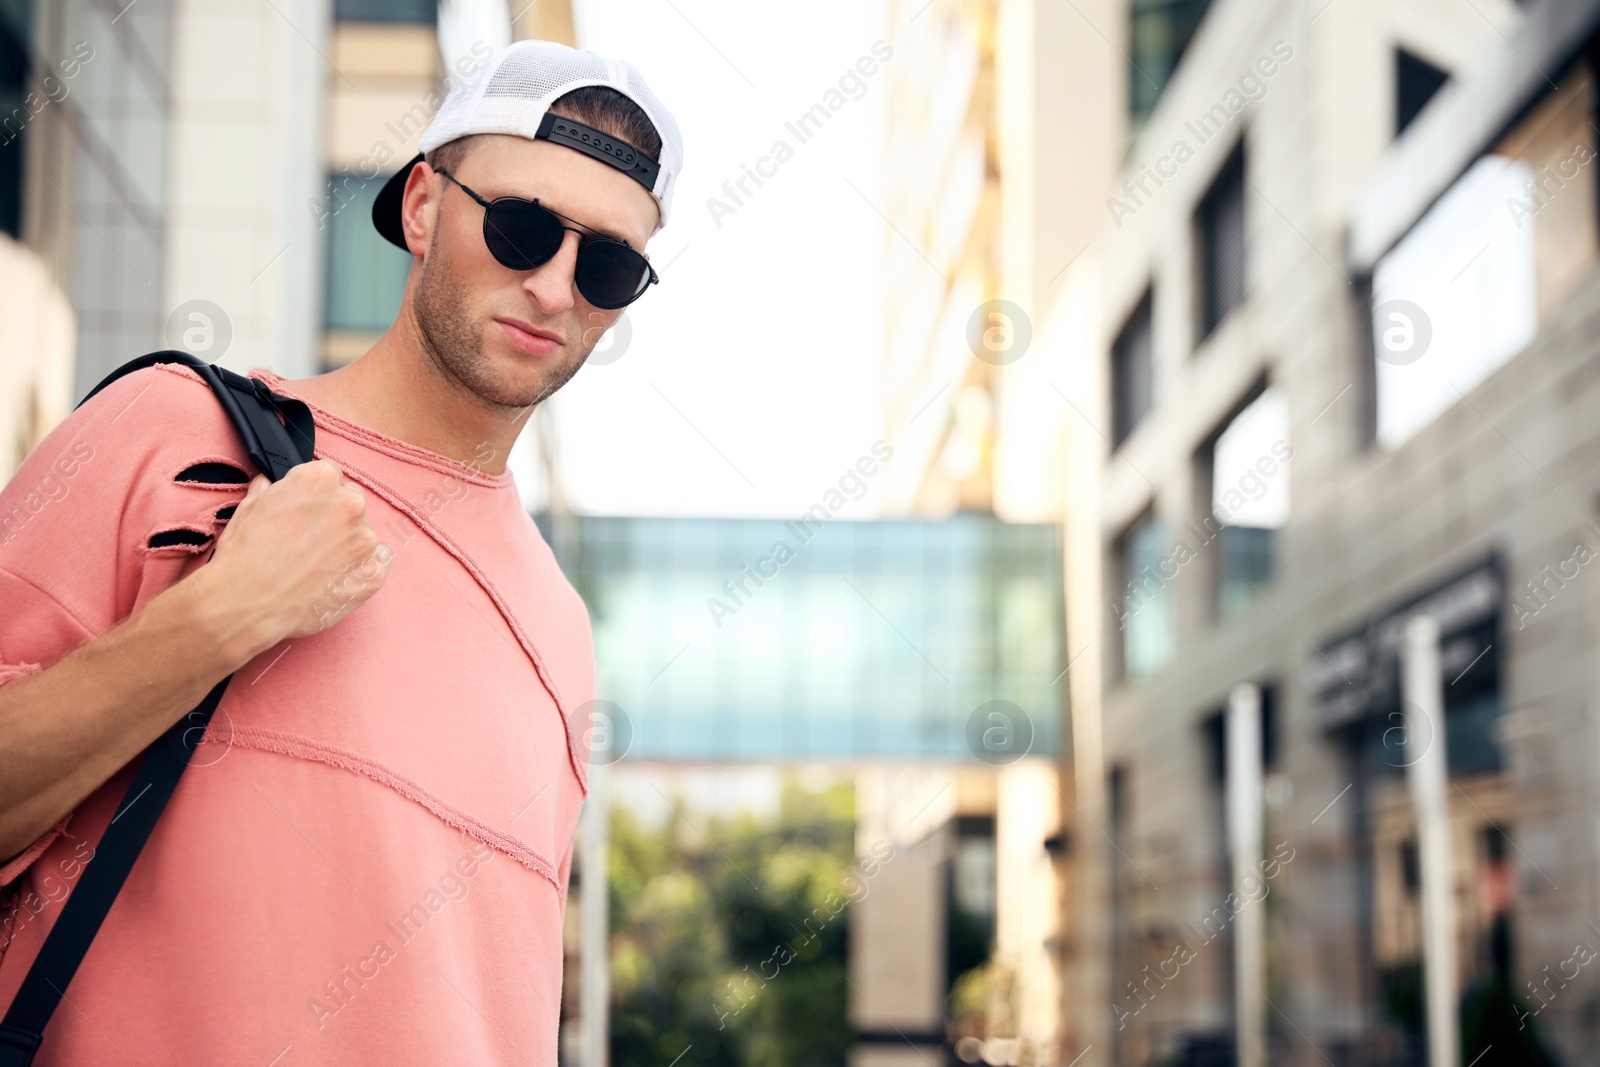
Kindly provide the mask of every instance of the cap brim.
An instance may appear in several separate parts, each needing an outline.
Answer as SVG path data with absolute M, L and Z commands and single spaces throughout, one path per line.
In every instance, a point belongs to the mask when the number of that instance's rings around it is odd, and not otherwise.
M 378 233 L 391 243 L 402 249 L 409 251 L 405 238 L 402 222 L 402 207 L 404 190 L 411 170 L 425 158 L 420 152 L 392 176 L 388 180 L 379 192 L 373 204 L 372 221 Z

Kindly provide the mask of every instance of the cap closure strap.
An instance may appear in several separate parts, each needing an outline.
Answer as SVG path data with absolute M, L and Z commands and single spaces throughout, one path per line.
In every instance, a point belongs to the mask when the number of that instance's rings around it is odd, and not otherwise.
M 571 148 L 610 165 L 628 175 L 653 192 L 659 167 L 657 162 L 629 143 L 582 122 L 547 112 L 541 122 L 535 137 Z

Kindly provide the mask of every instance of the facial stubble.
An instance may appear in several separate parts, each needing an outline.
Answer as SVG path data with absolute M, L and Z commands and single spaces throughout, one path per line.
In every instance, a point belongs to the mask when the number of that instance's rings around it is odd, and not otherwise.
M 492 358 L 484 351 L 484 323 L 474 321 L 461 298 L 470 288 L 460 281 L 440 236 L 439 228 L 434 230 L 428 254 L 423 261 L 413 305 L 422 342 L 437 369 L 488 404 L 501 408 L 524 409 L 535 406 L 565 385 L 581 368 L 595 345 L 585 345 L 583 335 L 568 343 L 565 358 L 553 364 L 528 387 L 496 374 Z

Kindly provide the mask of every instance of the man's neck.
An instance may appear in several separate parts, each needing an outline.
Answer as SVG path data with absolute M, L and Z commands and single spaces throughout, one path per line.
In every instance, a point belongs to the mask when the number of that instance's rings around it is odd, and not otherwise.
M 403 312 L 394 324 L 365 354 L 346 366 L 315 378 L 289 382 L 291 389 L 319 407 L 366 428 L 472 466 L 489 475 L 503 473 L 509 453 L 532 409 L 510 411 L 487 403 L 448 374 L 425 349 L 420 337 Z

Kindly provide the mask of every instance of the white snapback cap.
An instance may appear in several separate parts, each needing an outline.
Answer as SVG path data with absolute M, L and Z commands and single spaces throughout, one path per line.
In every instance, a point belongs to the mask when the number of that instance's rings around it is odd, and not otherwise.
M 667 222 L 673 190 L 683 159 L 682 138 L 675 120 L 631 64 L 549 41 L 523 40 L 498 51 L 453 87 L 419 140 L 420 153 L 388 180 L 373 205 L 373 224 L 384 237 L 401 248 L 406 247 L 400 216 L 404 187 L 410 171 L 429 151 L 458 138 L 479 134 L 506 134 L 559 143 L 623 171 L 650 191 L 659 206 L 658 232 Z M 659 160 L 654 160 L 620 138 L 579 121 L 548 113 L 551 104 L 566 93 L 588 86 L 609 86 L 637 104 L 654 126 L 662 142 Z

